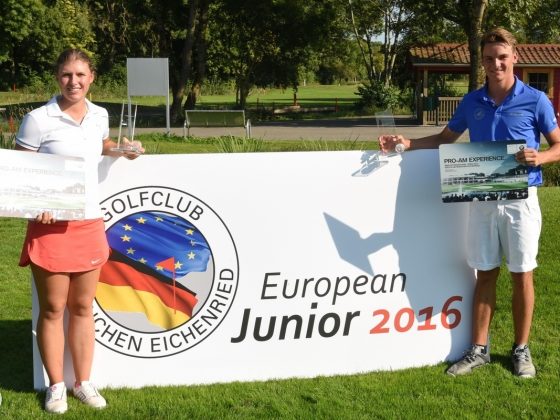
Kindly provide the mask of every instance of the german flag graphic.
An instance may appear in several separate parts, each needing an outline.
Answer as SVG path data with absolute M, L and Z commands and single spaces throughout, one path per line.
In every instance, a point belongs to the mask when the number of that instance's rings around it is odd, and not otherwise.
M 179 217 L 159 212 L 142 212 L 126 217 L 108 229 L 107 235 L 111 251 L 110 259 L 102 268 L 96 296 L 98 303 L 105 311 L 114 312 L 142 313 L 149 322 L 165 330 L 174 328 L 188 321 L 193 313 L 193 309 L 198 301 L 196 296 L 181 279 L 190 272 L 206 272 L 211 253 L 206 240 L 196 227 Z

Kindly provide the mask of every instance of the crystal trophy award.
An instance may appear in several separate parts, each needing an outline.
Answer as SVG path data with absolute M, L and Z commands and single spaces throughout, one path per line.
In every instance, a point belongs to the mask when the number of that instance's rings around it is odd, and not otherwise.
M 401 143 L 396 143 L 393 151 L 388 152 L 378 151 L 365 151 L 361 157 L 361 167 L 351 175 L 353 176 L 367 176 L 389 163 L 389 158 L 400 155 L 405 151 L 405 146 Z M 395 123 L 393 114 L 388 110 L 386 110 L 375 114 L 377 126 L 386 130 L 391 131 L 391 135 L 396 142 L 397 137 L 395 131 Z
M 388 109 L 380 112 L 375 113 L 376 122 L 377 126 L 385 130 L 390 131 L 390 134 L 394 141 L 397 140 L 395 119 L 393 113 Z M 395 147 L 393 151 L 386 153 L 380 153 L 381 157 L 385 158 L 394 156 L 399 155 L 404 152 L 405 148 L 404 144 L 400 143 L 395 143 Z
M 111 148 L 112 151 L 123 153 L 141 153 L 140 149 L 134 144 L 134 139 L 135 129 L 137 110 L 137 104 L 135 104 L 134 111 L 134 115 L 126 115 L 127 118 L 130 123 L 129 131 L 131 138 L 129 139 L 130 143 L 125 144 L 121 143 L 122 133 L 122 127 L 127 125 L 124 119 L 124 115 L 125 103 L 123 102 L 121 110 L 117 143 L 116 147 Z

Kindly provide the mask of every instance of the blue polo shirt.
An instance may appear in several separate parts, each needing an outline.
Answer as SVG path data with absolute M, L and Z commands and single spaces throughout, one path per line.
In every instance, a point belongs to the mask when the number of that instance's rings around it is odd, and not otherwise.
M 499 106 L 489 97 L 487 85 L 464 96 L 451 120 L 448 124 L 448 128 L 454 132 L 461 133 L 468 129 L 470 142 L 520 140 L 525 140 L 528 147 L 539 151 L 540 141 L 540 133 L 547 134 L 554 130 L 558 126 L 553 107 L 550 101 L 544 93 L 525 84 L 516 77 L 514 87 L 510 93 Z M 529 186 L 542 185 L 542 171 L 540 167 L 529 167 Z

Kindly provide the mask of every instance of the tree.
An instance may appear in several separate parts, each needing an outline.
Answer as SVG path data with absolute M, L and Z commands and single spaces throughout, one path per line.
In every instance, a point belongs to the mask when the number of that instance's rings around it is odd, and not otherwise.
M 72 0 L 57 0 L 49 7 L 54 12 L 53 16 L 57 19 L 58 25 L 57 37 L 64 48 L 77 48 L 83 50 L 89 54 L 95 53 L 96 44 L 94 34 L 91 25 L 92 17 L 87 6 Z
M 464 28 L 467 35 L 470 58 L 469 91 L 474 90 L 480 86 L 482 82 L 482 75 L 481 60 L 480 43 L 482 36 L 482 31 L 483 23 L 489 0 L 471 0 L 470 8 L 468 9 L 467 18 L 467 22 L 464 22 Z
M 182 102 L 187 82 L 191 77 L 193 61 L 193 48 L 195 41 L 197 14 L 199 10 L 199 0 L 190 0 L 188 3 L 188 11 L 186 14 L 186 32 L 180 54 L 178 60 L 176 72 L 173 87 L 173 101 L 171 109 L 171 113 L 176 117 L 179 115 L 182 108 Z
M 488 12 L 487 27 L 499 26 L 503 26 L 515 34 L 519 42 L 526 43 L 547 43 L 560 41 L 560 2 L 557 0 L 519 0 L 515 2 L 499 2 L 491 0 Z
M 471 90 L 481 82 L 479 44 L 481 32 L 492 26 L 501 25 L 511 30 L 521 42 L 560 42 L 560 3 L 556 0 L 519 0 L 515 2 L 492 0 L 441 0 L 437 2 L 424 0 L 86 0 L 1 0 L 0 5 L 0 86 L 4 89 L 15 84 L 28 84 L 43 79 L 56 55 L 64 48 L 77 46 L 93 53 L 100 74 L 116 74 L 123 78 L 126 57 L 169 57 L 174 116 L 179 116 L 186 95 L 185 107 L 195 107 L 206 79 L 235 82 L 238 106 L 243 107 L 252 87 L 279 86 L 296 90 L 304 77 L 318 71 L 325 80 L 350 78 L 364 73 L 369 83 L 381 83 L 382 87 L 394 84 L 396 76 L 407 71 L 398 56 L 407 52 L 411 42 L 467 41 L 472 59 Z M 361 58 L 359 66 L 355 64 L 356 51 Z M 348 41 L 355 42 L 351 49 Z
M 208 38 L 208 29 L 210 2 L 209 0 L 200 0 L 200 6 L 198 12 L 198 23 L 196 26 L 194 41 L 195 59 L 193 69 L 192 84 L 185 103 L 185 109 L 193 109 L 201 93 L 202 85 L 204 83 L 206 76 L 207 50 Z
M 489 0 L 441 0 L 437 2 L 422 1 L 410 1 L 409 3 L 416 15 L 423 15 L 425 20 L 436 21 L 440 19 L 444 19 L 453 23 L 462 29 L 463 33 L 466 35 L 470 58 L 469 90 L 475 90 L 483 81 L 480 52 L 480 43 L 482 32 L 485 27 L 485 21 Z
M 538 43 L 560 43 L 560 2 L 557 0 L 544 0 L 537 2 L 536 6 L 528 18 L 528 22 L 532 23 L 525 26 L 525 34 L 528 41 Z
M 366 68 L 369 85 L 380 83 L 387 87 L 391 84 L 396 58 L 401 51 L 402 39 L 414 24 L 415 16 L 412 12 L 406 0 L 348 0 L 348 8 L 349 24 L 362 55 L 363 61 Z
M 7 0 L 0 3 L 0 67 L 2 71 L 0 75 L 1 84 L 6 85 L 8 80 L 10 85 L 27 85 L 38 82 L 44 83 L 46 79 L 52 80 L 52 65 L 57 56 L 63 49 L 71 47 L 81 48 L 90 53 L 95 50 L 95 40 L 90 27 L 91 18 L 88 8 L 70 0 L 54 0 L 50 1 L 28 0 L 21 0 L 17 1 Z
M 362 79 L 365 75 L 365 69 L 361 57 L 361 53 L 356 42 L 346 37 L 335 42 L 330 43 L 325 49 L 315 50 L 312 63 L 306 63 L 306 67 L 315 72 L 321 84 L 341 83 L 345 81 L 357 81 Z
M 376 61 L 377 52 L 375 49 L 374 39 L 382 32 L 383 21 L 377 7 L 370 8 L 372 2 L 348 0 L 348 10 L 350 26 L 361 54 L 366 71 L 368 83 L 373 84 L 378 81 L 379 77 L 378 65 Z
M 136 19 L 132 10 L 132 6 L 129 1 L 99 0 L 86 0 L 91 15 L 96 17 L 92 21 L 92 28 L 98 43 L 103 53 L 99 54 L 97 62 L 98 71 L 102 73 L 109 72 L 116 66 L 124 66 L 127 55 L 131 50 L 131 46 L 137 43 L 143 43 L 144 41 L 134 39 L 134 30 L 138 28 Z
M 311 59 L 314 52 L 331 39 L 333 24 L 337 19 L 337 9 L 335 0 L 309 0 L 305 2 L 297 0 L 279 0 L 273 1 L 251 0 L 223 0 L 215 11 L 209 32 L 212 34 L 208 44 L 208 61 L 213 64 L 217 74 L 224 79 L 231 78 L 235 81 L 237 106 L 244 108 L 252 86 L 264 87 L 269 86 L 292 87 L 296 92 L 302 70 Z
M 415 14 L 422 15 L 433 22 L 444 20 L 451 22 L 460 27 L 466 36 L 471 60 L 471 65 L 469 79 L 469 90 L 473 90 L 480 86 L 483 81 L 483 72 L 480 60 L 480 40 L 483 32 L 493 27 L 503 26 L 517 36 L 519 42 L 550 42 L 558 39 L 560 32 L 558 25 L 560 14 L 560 3 L 556 0 L 519 0 L 515 2 L 507 2 L 495 0 L 442 0 L 435 2 L 419 0 L 409 2 Z
M 29 37 L 33 30 L 36 19 L 44 9 L 41 0 L 3 0 L 0 4 L 0 74 L 5 86 L 8 84 L 11 86 L 16 84 L 18 80 L 19 61 L 15 58 L 21 42 Z
M 173 119 L 182 118 L 182 105 L 186 91 L 190 92 L 187 106 L 193 107 L 199 95 L 206 71 L 206 54 L 207 30 L 210 6 L 220 0 L 87 0 L 87 4 L 97 17 L 95 21 L 95 29 L 100 45 L 104 45 L 102 60 L 99 66 L 102 72 L 109 72 L 116 66 L 124 66 L 127 57 L 160 57 L 169 59 L 170 83 L 172 100 L 171 113 Z
M 210 32 L 214 34 L 210 42 L 209 49 L 210 59 L 215 63 L 219 63 L 220 72 L 222 77 L 233 77 L 236 88 L 236 104 L 243 109 L 250 89 L 257 82 L 258 71 L 257 67 L 262 65 L 264 61 L 279 55 L 278 36 L 274 27 L 277 13 L 276 9 L 271 2 L 254 0 L 224 0 L 219 6 Z

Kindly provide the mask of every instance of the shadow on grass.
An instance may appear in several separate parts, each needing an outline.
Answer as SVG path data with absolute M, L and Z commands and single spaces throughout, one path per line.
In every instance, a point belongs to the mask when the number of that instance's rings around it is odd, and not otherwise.
M 492 354 L 491 352 L 491 363 L 495 363 L 501 365 L 504 369 L 509 371 L 513 371 L 513 364 L 512 359 L 510 354 Z
M 29 391 L 33 389 L 33 371 L 32 348 L 32 329 L 31 320 L 22 320 L 16 321 L 4 320 L 0 322 L 0 387 L 16 391 Z
M 491 353 L 491 360 L 490 364 L 499 365 L 506 371 L 513 372 L 513 363 L 511 357 L 511 355 L 507 354 L 497 354 Z M 444 367 L 444 372 L 456 362 L 459 360 L 457 360 L 450 362 L 446 363 Z

